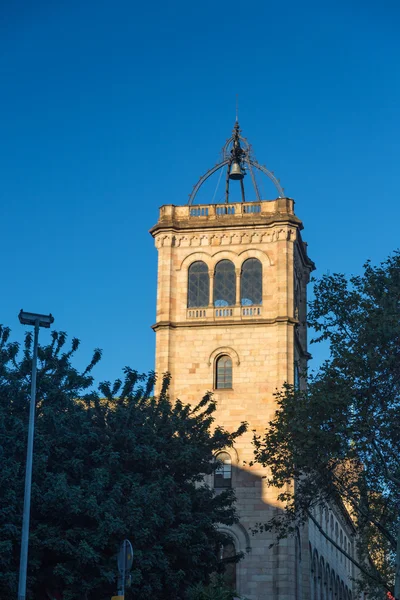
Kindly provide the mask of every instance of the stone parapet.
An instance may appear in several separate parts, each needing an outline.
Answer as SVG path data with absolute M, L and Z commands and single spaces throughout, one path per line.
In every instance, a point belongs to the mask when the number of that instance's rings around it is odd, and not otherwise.
M 302 229 L 302 223 L 294 214 L 294 200 L 289 198 L 278 198 L 273 200 L 256 202 L 213 204 L 189 206 L 164 205 L 160 208 L 159 221 L 150 231 L 153 236 L 161 229 L 166 229 L 170 228 L 178 230 L 183 229 L 230 227 L 234 228 L 252 225 L 261 225 L 274 222 L 289 221 Z

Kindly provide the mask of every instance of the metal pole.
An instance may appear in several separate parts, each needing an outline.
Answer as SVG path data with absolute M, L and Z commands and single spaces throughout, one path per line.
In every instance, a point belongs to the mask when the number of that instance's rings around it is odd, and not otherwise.
M 125 591 L 126 573 L 127 545 L 126 540 L 124 540 L 124 559 L 123 563 L 122 580 L 122 593 L 123 599 L 125 596 Z
M 127 545 L 126 540 L 124 540 L 123 545 L 123 553 L 122 569 L 120 570 L 118 586 L 118 595 L 124 597 L 125 595 L 125 591 L 126 569 L 126 563 Z
M 255 189 L 257 200 L 259 203 L 261 200 L 261 199 L 257 183 L 255 175 L 253 171 L 252 166 L 250 160 L 245 161 L 247 162 L 251 176 L 254 189 Z
M 245 193 L 243 179 L 240 180 L 241 190 L 242 201 L 244 204 L 245 200 Z
M 400 524 L 399 522 L 397 533 L 397 543 L 395 563 L 395 575 L 394 594 L 395 600 L 400 600 Z
M 38 344 L 39 322 L 38 318 L 35 322 L 33 355 L 32 362 L 32 376 L 31 383 L 30 406 L 28 436 L 24 499 L 23 519 L 21 543 L 20 563 L 18 593 L 18 600 L 25 600 L 26 596 L 27 565 L 28 557 L 29 529 L 31 494 L 32 471 L 33 453 L 34 429 L 36 398 L 36 384 L 37 364 Z

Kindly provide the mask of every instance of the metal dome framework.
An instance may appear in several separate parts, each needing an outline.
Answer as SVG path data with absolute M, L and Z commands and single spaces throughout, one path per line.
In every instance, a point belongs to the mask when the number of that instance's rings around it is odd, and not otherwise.
M 260 165 L 255 159 L 252 154 L 252 148 L 247 139 L 242 136 L 238 121 L 236 121 L 231 137 L 226 142 L 222 149 L 222 161 L 218 163 L 210 169 L 202 176 L 194 187 L 189 197 L 188 204 L 192 206 L 200 188 L 207 179 L 216 172 L 227 165 L 225 195 L 225 203 L 229 203 L 230 180 L 240 180 L 242 202 L 246 201 L 243 179 L 247 172 L 249 172 L 256 195 L 257 201 L 261 201 L 261 197 L 255 177 L 254 168 L 265 174 L 274 184 L 278 192 L 278 197 L 285 197 L 284 191 L 280 184 L 279 180 L 264 165 Z

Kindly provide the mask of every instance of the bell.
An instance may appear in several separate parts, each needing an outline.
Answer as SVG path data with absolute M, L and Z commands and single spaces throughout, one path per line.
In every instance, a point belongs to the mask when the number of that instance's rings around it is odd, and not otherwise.
M 235 160 L 232 164 L 231 170 L 229 174 L 229 178 L 233 180 L 241 180 L 245 177 L 241 169 L 239 162 Z

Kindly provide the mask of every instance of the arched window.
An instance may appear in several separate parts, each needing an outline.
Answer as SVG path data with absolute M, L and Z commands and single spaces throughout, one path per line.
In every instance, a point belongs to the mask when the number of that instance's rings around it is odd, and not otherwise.
M 296 600 L 300 600 L 302 597 L 301 574 L 302 569 L 301 560 L 301 550 L 300 535 L 298 530 L 296 531 L 295 546 L 295 583 L 296 581 L 295 588 L 295 596 Z
M 202 261 L 196 261 L 190 265 L 188 273 L 188 303 L 187 301 L 188 308 L 197 307 L 204 307 L 209 305 L 209 275 L 208 266 Z
M 341 600 L 345 600 L 345 589 L 343 581 L 340 582 L 339 593 L 339 599 Z
M 221 452 L 215 457 L 218 462 L 218 466 L 214 472 L 214 488 L 230 488 L 232 485 L 232 470 L 231 459 L 230 455 L 226 452 Z
M 341 528 L 340 533 L 340 547 L 343 548 L 343 533 Z M 341 552 L 340 554 L 340 561 L 341 563 L 343 559 L 343 555 Z
M 255 258 L 250 258 L 243 263 L 241 273 L 241 302 L 242 306 L 246 306 L 262 304 L 262 266 L 260 261 Z
M 318 590 L 317 585 L 318 581 L 317 572 L 317 564 L 318 566 L 317 560 L 314 552 L 314 554 L 311 565 L 311 582 L 310 580 L 311 588 L 311 594 L 312 600 L 319 600 L 318 597 Z
M 332 596 L 331 588 L 331 584 L 330 569 L 328 564 L 326 567 L 325 577 L 326 585 L 326 600 L 331 600 Z
M 232 389 L 232 362 L 231 358 L 227 355 L 222 355 L 217 358 L 215 365 L 215 389 Z
M 295 390 L 299 390 L 300 388 L 300 374 L 299 367 L 297 361 L 295 361 L 294 368 L 294 386 Z
M 217 263 L 215 268 L 214 283 L 214 305 L 217 307 L 233 306 L 236 302 L 236 278 L 234 265 L 231 261 L 224 259 Z
M 236 549 L 234 543 L 230 538 L 225 543 L 221 545 L 219 558 L 224 568 L 223 576 L 224 582 L 227 588 L 234 591 L 236 590 L 236 564 L 237 566 Z
M 320 559 L 318 577 L 319 598 L 322 600 L 326 600 L 325 594 L 324 577 L 324 562 L 322 556 Z

